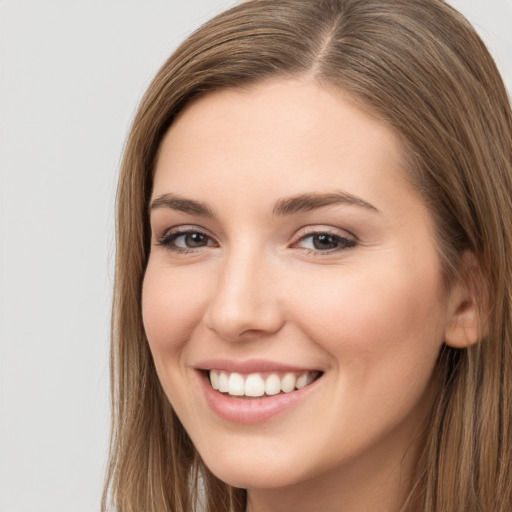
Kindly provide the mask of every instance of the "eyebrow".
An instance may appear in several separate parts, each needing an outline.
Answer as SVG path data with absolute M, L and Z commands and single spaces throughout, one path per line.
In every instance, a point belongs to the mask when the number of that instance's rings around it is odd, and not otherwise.
M 343 191 L 336 191 L 328 193 L 307 193 L 277 200 L 272 211 L 273 216 L 285 216 L 314 210 L 328 206 L 341 204 L 361 207 L 380 214 L 380 210 L 368 202 L 358 197 Z M 159 196 L 150 202 L 149 211 L 162 208 L 167 208 L 190 214 L 198 215 L 211 218 L 215 216 L 213 212 L 206 203 L 168 193 Z
M 327 206 L 336 205 L 340 204 L 358 206 L 380 214 L 381 212 L 374 206 L 363 199 L 343 191 L 337 191 L 328 193 L 308 193 L 278 200 L 273 209 L 273 215 L 278 216 L 288 215 L 297 213 L 310 211 Z
M 190 214 L 200 215 L 206 217 L 214 217 L 213 213 L 206 203 L 200 202 L 195 200 L 189 199 L 172 194 L 164 194 L 151 201 L 149 208 L 150 211 L 162 208 L 168 208 Z

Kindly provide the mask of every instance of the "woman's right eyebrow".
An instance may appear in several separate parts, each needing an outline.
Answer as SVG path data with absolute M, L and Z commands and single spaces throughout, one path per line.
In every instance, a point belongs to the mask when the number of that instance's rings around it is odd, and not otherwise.
M 179 196 L 174 194 L 168 193 L 157 197 L 150 202 L 149 209 L 150 212 L 156 209 L 167 208 L 180 211 L 186 213 L 208 217 L 214 217 L 212 210 L 205 203 Z

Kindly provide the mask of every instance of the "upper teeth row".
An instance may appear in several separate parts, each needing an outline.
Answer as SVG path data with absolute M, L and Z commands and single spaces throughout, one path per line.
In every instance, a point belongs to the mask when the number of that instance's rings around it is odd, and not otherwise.
M 255 373 L 244 375 L 234 372 L 233 373 L 216 370 L 210 370 L 209 374 L 212 387 L 216 390 L 235 396 L 240 396 L 259 397 L 265 395 L 275 395 L 281 392 L 288 393 L 296 389 L 301 389 L 314 380 L 316 372 L 305 372 L 298 374 L 291 372 L 286 373 L 280 377 L 277 373 L 272 373 L 264 379 L 259 373 Z

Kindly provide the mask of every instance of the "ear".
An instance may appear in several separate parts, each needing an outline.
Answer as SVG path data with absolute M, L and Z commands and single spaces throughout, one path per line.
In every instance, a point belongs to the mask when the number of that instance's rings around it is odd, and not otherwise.
M 485 325 L 487 288 L 480 266 L 474 254 L 470 251 L 466 251 L 462 257 L 460 278 L 450 289 L 447 303 L 449 316 L 445 334 L 445 344 L 455 348 L 466 348 L 479 342 L 485 335 L 487 330 Z

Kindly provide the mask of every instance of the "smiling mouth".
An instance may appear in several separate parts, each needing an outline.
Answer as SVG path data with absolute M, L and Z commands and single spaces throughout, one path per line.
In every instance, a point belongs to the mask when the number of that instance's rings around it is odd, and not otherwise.
M 230 396 L 253 398 L 258 398 L 290 393 L 296 390 L 300 390 L 317 380 L 323 373 L 318 371 L 284 372 L 250 373 L 245 374 L 213 369 L 208 372 L 210 385 L 213 389 Z

